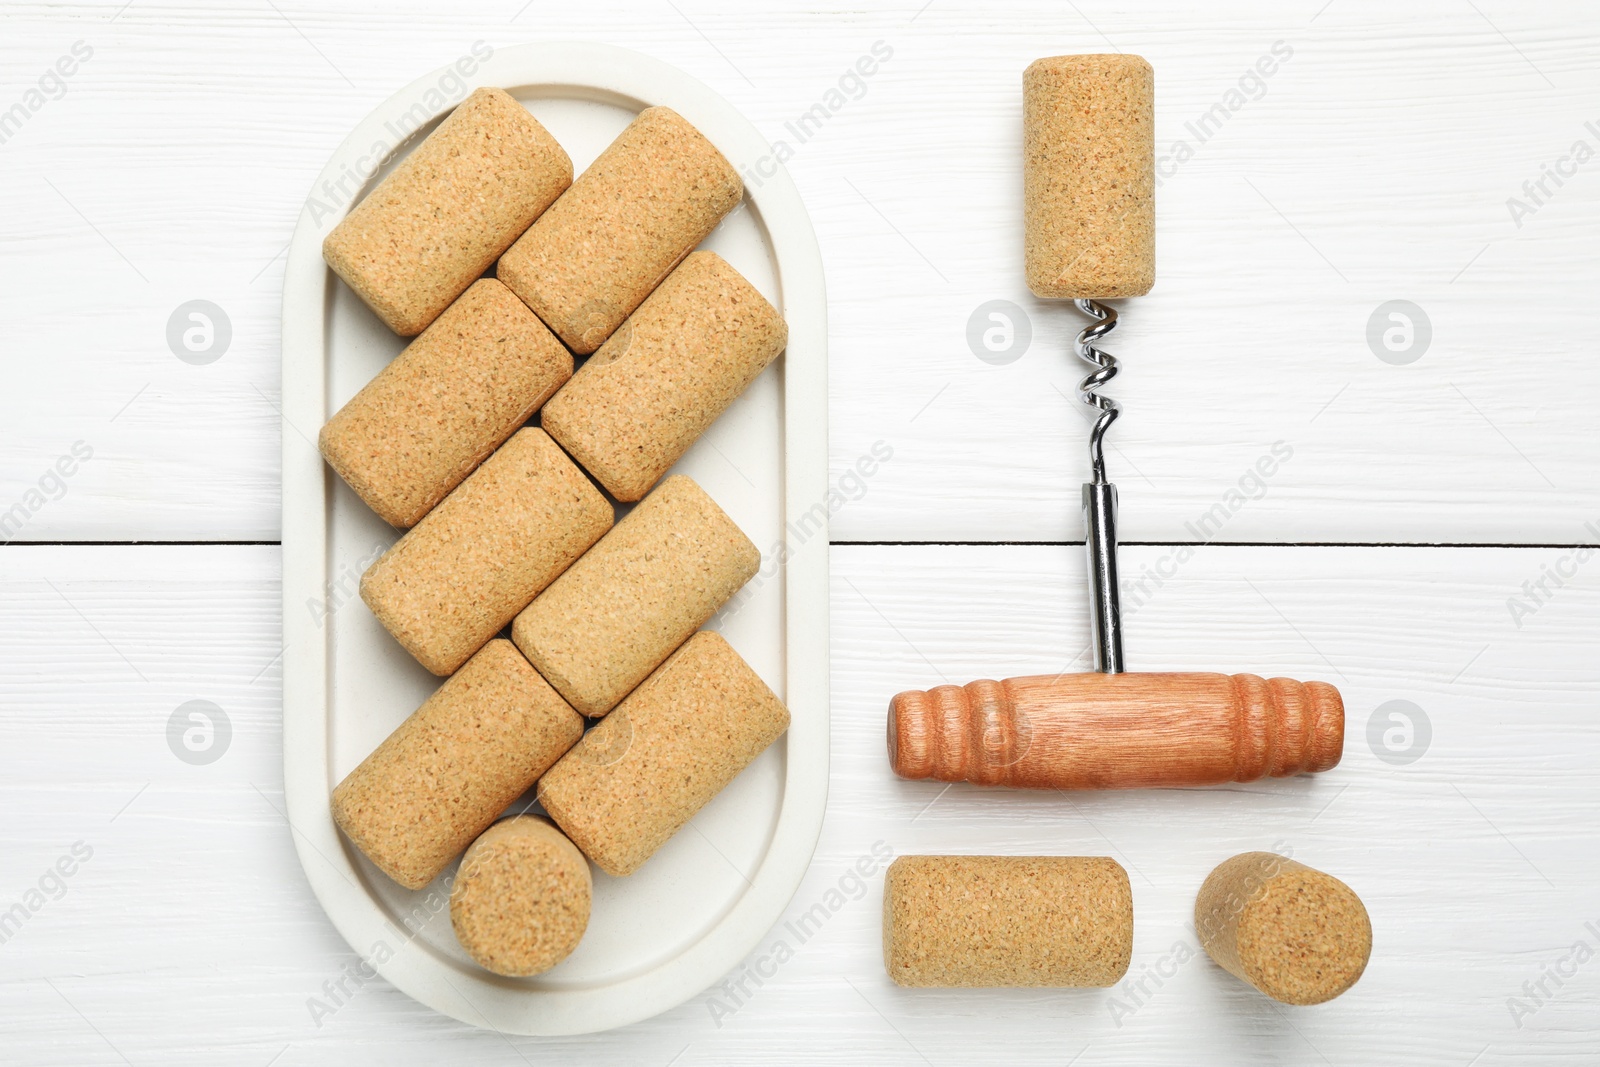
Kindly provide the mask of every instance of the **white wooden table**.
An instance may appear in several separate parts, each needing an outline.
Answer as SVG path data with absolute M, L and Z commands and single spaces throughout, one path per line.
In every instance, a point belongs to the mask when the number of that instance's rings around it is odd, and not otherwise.
M 99 4 L 7 4 L 0 16 L 0 308 L 4 329 L 0 682 L 0 1061 L 33 1064 L 679 1063 L 1142 1064 L 1595 1063 L 1600 1057 L 1600 551 L 1600 477 L 1596 286 L 1600 281 L 1600 11 L 1579 2 L 1231 3 L 1223 5 L 1074 3 L 716 6 L 696 0 L 607 4 L 112 0 Z M 803 945 L 779 927 L 729 983 L 643 1025 L 575 1040 L 510 1039 L 448 1021 L 360 974 L 306 887 L 283 819 L 278 655 L 278 304 L 284 246 L 313 176 L 351 125 L 398 85 L 471 49 L 553 38 L 605 39 L 676 63 L 715 87 L 788 148 L 828 263 L 832 318 L 831 447 L 835 482 L 851 500 L 833 517 L 833 781 L 827 826 L 792 916 L 847 893 Z M 1171 574 L 1130 599 L 1127 655 L 1136 669 L 1226 669 L 1332 680 L 1344 689 L 1350 724 L 1344 764 L 1324 777 L 1201 791 L 1044 797 L 894 780 L 882 754 L 883 707 L 899 688 L 1083 666 L 1086 626 L 1076 504 L 1086 422 L 1073 405 L 1075 313 L 1028 297 L 1021 276 L 1019 72 L 1033 57 L 1118 48 L 1150 57 L 1158 76 L 1160 279 L 1151 297 L 1125 303 L 1111 468 L 1123 492 L 1124 575 Z M 1112 991 L 905 991 L 882 973 L 878 850 L 1109 853 L 1131 871 L 1138 921 L 1130 982 Z M 1186 916 L 1209 867 L 1234 852 L 1275 846 L 1345 879 L 1364 897 L 1376 928 L 1372 966 L 1350 994 L 1314 1010 L 1273 1006 L 1199 956 Z M 168 346 L 168 318 L 197 298 L 222 308 L 232 336 L 220 359 L 187 363 Z M 184 763 L 168 745 L 168 719 L 193 699 L 222 708 L 232 733 L 213 763 Z M 967 341 L 969 317 L 993 299 L 1017 305 L 1032 342 L 980 359 Z M 877 43 L 892 54 L 869 80 L 839 78 Z M 878 442 L 893 455 L 868 479 L 850 472 Z M 802 142 L 789 126 L 819 103 L 829 117 Z M 1289 456 L 1260 481 L 1248 473 L 1275 445 Z M 878 872 L 859 893 L 847 870 L 864 856 Z M 768 957 L 786 937 L 795 956 L 773 972 Z M 1240 78 L 1277 47 L 1271 77 Z M 1210 542 L 1175 567 L 1181 543 Z

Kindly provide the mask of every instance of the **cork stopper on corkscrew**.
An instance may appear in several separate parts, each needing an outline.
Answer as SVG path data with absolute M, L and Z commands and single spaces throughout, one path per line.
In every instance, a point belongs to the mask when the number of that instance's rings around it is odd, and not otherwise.
M 1154 76 L 1150 63 L 1135 55 L 1085 55 L 1038 59 L 1024 73 L 1026 275 L 1037 296 L 1070 299 L 1094 321 L 1078 334 L 1074 353 L 1094 369 L 1078 384 L 1079 399 L 1097 414 L 1088 441 L 1090 479 L 1082 488 L 1095 673 L 1015 678 L 901 693 L 890 704 L 887 736 L 891 766 L 903 777 L 1039 788 L 1081 789 L 1203 785 L 1323 771 L 1336 765 L 1342 754 L 1344 718 L 1340 693 L 1328 683 L 1205 673 L 1124 673 L 1117 567 L 1116 488 L 1107 478 L 1102 440 L 1121 408 L 1100 391 L 1120 371 L 1117 359 L 1098 346 L 1119 321 L 1106 299 L 1145 295 L 1154 283 Z

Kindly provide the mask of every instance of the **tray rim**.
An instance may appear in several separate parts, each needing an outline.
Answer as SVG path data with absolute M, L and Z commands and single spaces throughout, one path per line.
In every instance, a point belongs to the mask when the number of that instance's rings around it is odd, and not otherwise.
M 826 525 L 799 544 L 781 541 L 785 695 L 793 719 L 786 740 L 782 802 L 770 843 L 746 890 L 707 934 L 650 971 L 576 990 L 530 990 L 487 973 L 454 968 L 389 920 L 380 903 L 367 892 L 328 811 L 330 628 L 319 630 L 301 606 L 324 592 L 329 578 L 329 473 L 306 429 L 321 426 L 326 405 L 326 327 L 329 274 L 319 253 L 322 239 L 352 205 L 316 212 L 307 198 L 288 250 L 282 313 L 282 561 L 284 789 L 287 817 L 297 854 L 315 895 L 339 933 L 363 959 L 380 940 L 394 950 L 386 961 L 372 964 L 388 981 L 421 1003 L 461 1021 L 510 1034 L 555 1036 L 604 1030 L 647 1019 L 691 999 L 736 967 L 775 925 L 802 882 L 820 834 L 827 798 L 829 746 L 828 541 Z M 352 130 L 314 181 L 313 192 L 338 179 L 385 135 L 384 124 L 409 111 L 451 71 L 471 90 L 489 84 L 520 94 L 534 88 L 672 107 L 704 132 L 742 173 L 771 154 L 767 139 L 722 96 L 676 67 L 629 49 L 580 40 L 499 47 L 469 76 L 448 64 L 420 77 L 383 102 Z M 827 495 L 827 317 L 821 250 L 798 190 L 781 164 L 744 195 L 765 226 L 790 335 L 781 366 L 783 438 L 782 516 L 786 531 Z M 429 109 L 430 122 L 460 101 Z

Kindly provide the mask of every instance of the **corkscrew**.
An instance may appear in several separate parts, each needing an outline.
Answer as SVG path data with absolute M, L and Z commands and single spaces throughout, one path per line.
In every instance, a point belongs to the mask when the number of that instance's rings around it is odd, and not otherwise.
M 1078 384 L 1078 399 L 1099 412 L 1090 432 L 1088 443 L 1091 481 L 1081 487 L 1091 604 L 1091 640 L 1096 670 L 1106 673 L 1120 673 L 1124 670 L 1116 551 L 1116 487 L 1106 479 L 1103 436 L 1122 411 L 1116 401 L 1096 391 L 1116 377 L 1120 368 L 1116 358 L 1095 345 L 1117 327 L 1118 315 L 1114 308 L 1089 297 L 1074 300 L 1078 309 L 1096 320 L 1076 335 L 1075 354 L 1097 368 Z
M 1075 354 L 1094 368 L 1078 385 L 1078 398 L 1097 413 L 1088 440 L 1090 480 L 1082 485 L 1094 672 L 988 680 L 900 693 L 890 703 L 887 734 L 891 766 L 902 777 L 1026 787 L 1073 789 L 1203 785 L 1329 770 L 1343 753 L 1344 711 L 1339 691 L 1327 683 L 1222 673 L 1125 673 L 1117 575 L 1117 490 L 1106 476 L 1103 439 L 1122 409 L 1101 391 L 1120 371 L 1117 358 L 1098 346 L 1117 326 L 1118 312 L 1105 300 L 1145 295 L 1154 285 L 1154 213 L 1153 70 L 1141 57 L 1117 54 L 1058 57 L 1036 61 L 1024 74 L 1024 208 L 1028 287 L 1040 297 L 1069 299 L 1093 321 L 1076 336 Z

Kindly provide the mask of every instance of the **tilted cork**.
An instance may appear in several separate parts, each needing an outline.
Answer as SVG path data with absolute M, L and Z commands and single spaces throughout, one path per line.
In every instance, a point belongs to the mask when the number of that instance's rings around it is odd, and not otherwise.
M 741 530 L 691 478 L 679 475 L 666 479 L 612 530 L 515 618 L 512 639 L 547 680 L 581 713 L 593 717 L 606 714 L 716 612 L 760 567 L 760 553 Z
M 577 848 L 547 820 L 525 815 L 498 821 L 480 836 L 466 852 L 451 891 L 449 912 L 457 940 L 474 960 L 494 974 L 517 977 L 541 974 L 569 956 L 583 937 L 591 913 L 592 881 L 589 866 Z
M 1214 673 L 1094 672 L 984 680 L 898 694 L 890 703 L 887 734 L 890 764 L 899 776 L 1023 788 L 1108 789 L 1209 785 L 1325 771 L 1340 762 L 1344 735 L 1344 710 L 1339 690 L 1324 682 Z
M 530 428 L 518 432 L 368 569 L 361 580 L 361 596 L 380 622 L 425 668 L 438 675 L 448 675 L 509 623 L 532 599 L 613 526 L 614 508 L 543 430 Z
M 333 790 L 331 805 L 333 818 L 352 843 L 391 879 L 411 890 L 425 887 L 582 736 L 582 720 L 531 667 L 507 640 L 491 641 L 448 680 Z
M 329 233 L 323 244 L 324 260 L 369 306 L 390 329 L 405 337 L 419 334 L 499 257 L 572 182 L 572 161 L 548 131 L 516 100 L 499 88 L 479 88 L 465 100 Z
M 545 407 L 540 424 L 620 501 L 640 499 L 784 348 L 788 328 L 775 308 L 718 254 L 704 251 L 691 254 L 643 303 Z
M 616 877 L 633 873 L 787 728 L 791 717 L 782 703 L 719 634 L 704 630 L 689 640 L 539 780 L 539 802 L 565 833 L 599 868 Z
M 886 971 L 898 985 L 920 987 L 1104 987 L 1116 984 L 1129 968 L 1133 934 L 1133 904 L 1129 877 L 1119 863 L 1106 857 L 1023 856 L 918 856 L 900 856 L 887 870 L 884 883 L 883 946 Z
M 701 133 L 669 107 L 652 107 L 642 111 L 545 214 L 501 257 L 496 275 L 515 292 L 579 355 L 594 352 L 642 301 L 742 198 L 742 182 L 733 167 Z
M 1154 79 L 1152 66 L 1139 56 L 1112 54 L 1064 56 L 1036 60 L 1024 73 L 1024 207 L 1026 276 L 1030 289 L 1040 297 L 1109 298 L 1144 295 L 1154 283 Z
M 513 293 L 495 279 L 483 279 L 474 284 L 328 421 L 317 439 L 324 458 L 374 512 L 391 524 L 403 528 L 412 526 L 538 410 L 572 374 L 573 356 Z
M 1275 1000 L 1294 1005 L 1311 1005 L 1326 1002 L 1348 990 L 1361 976 L 1371 954 L 1372 932 L 1369 917 L 1359 897 L 1343 881 L 1288 858 L 1269 852 L 1249 852 L 1227 859 L 1210 873 L 1199 892 L 1195 907 L 1195 926 L 1202 944 L 1216 964 Z

